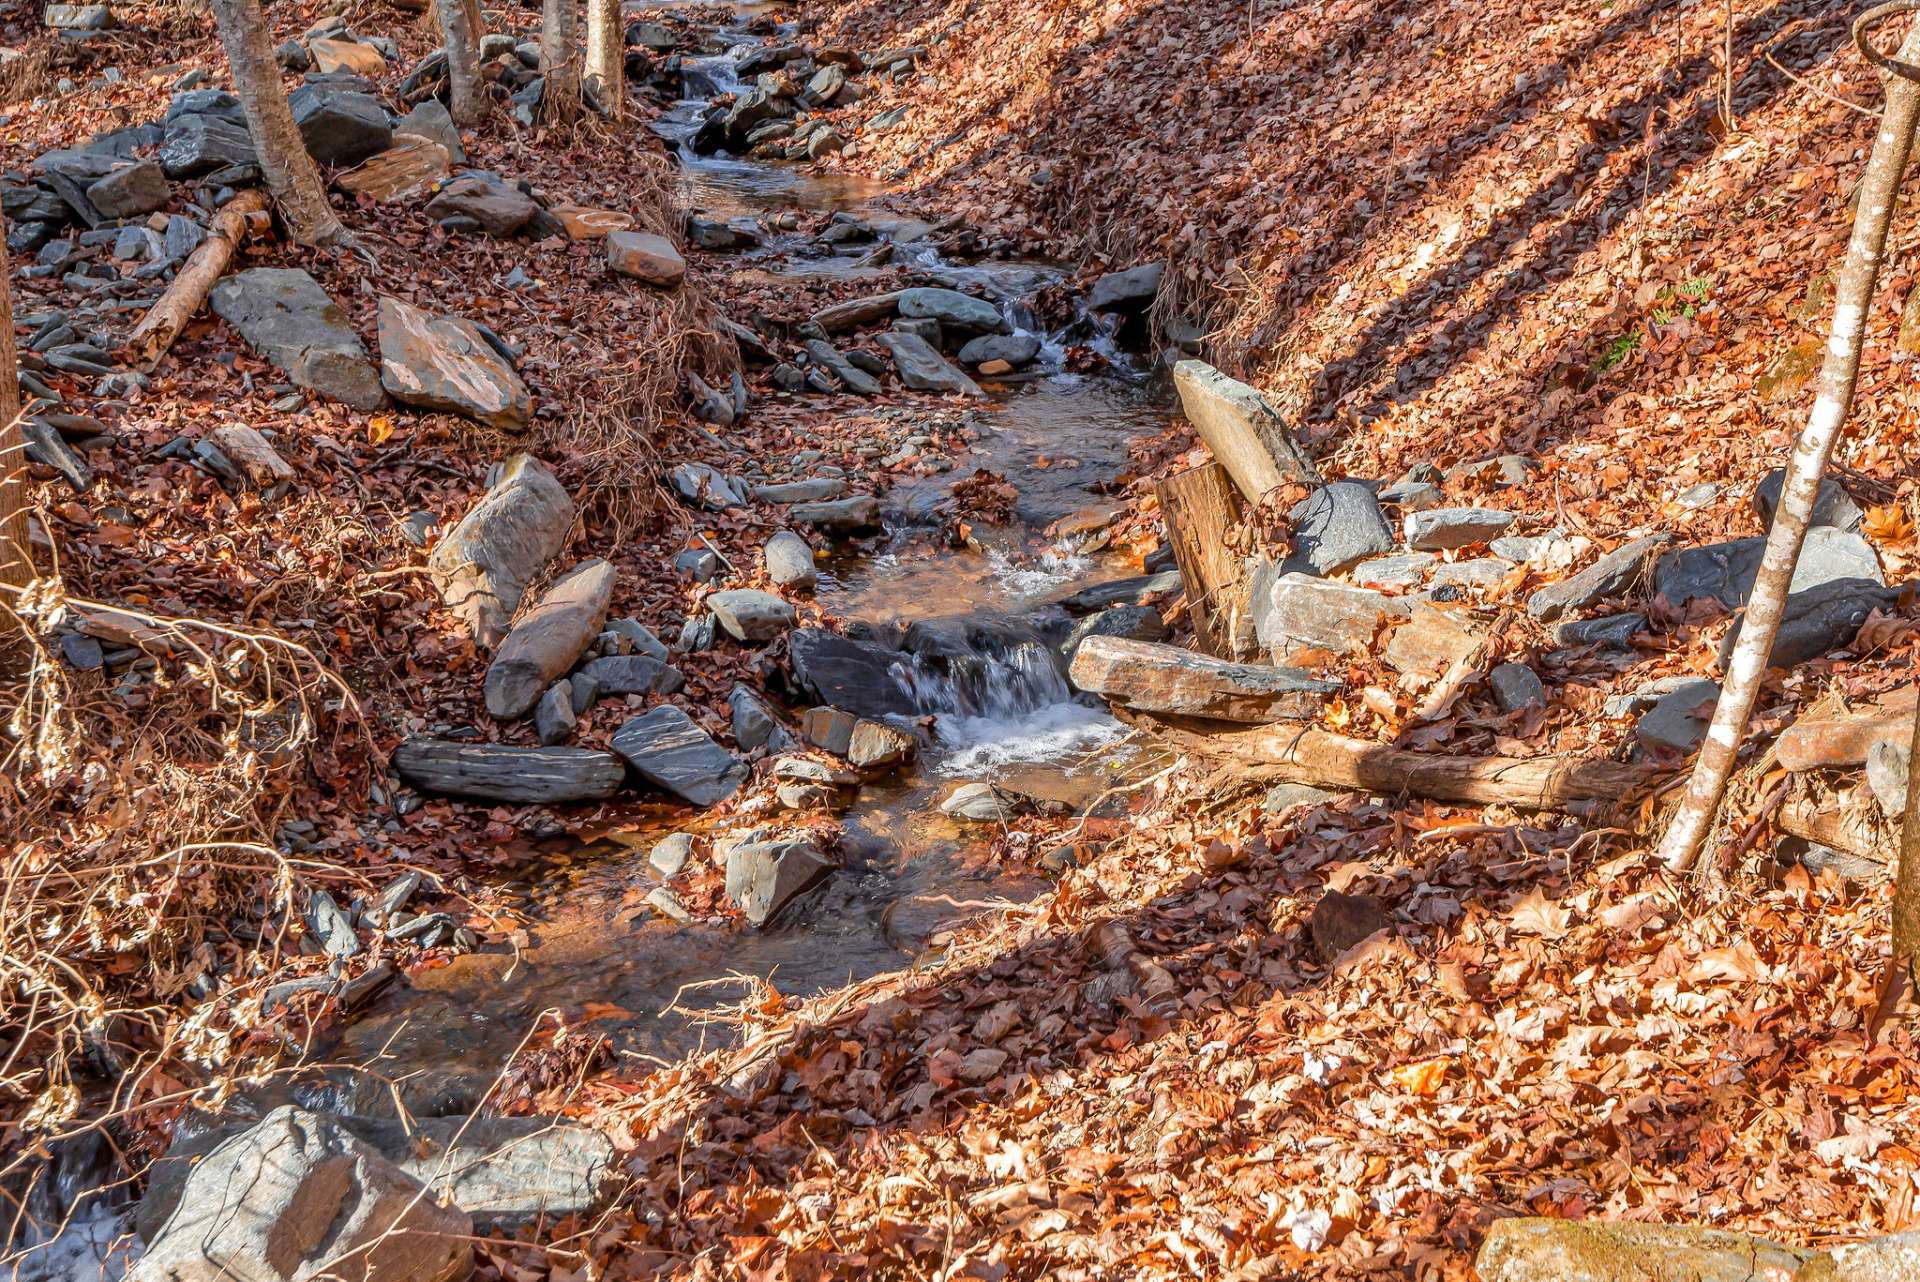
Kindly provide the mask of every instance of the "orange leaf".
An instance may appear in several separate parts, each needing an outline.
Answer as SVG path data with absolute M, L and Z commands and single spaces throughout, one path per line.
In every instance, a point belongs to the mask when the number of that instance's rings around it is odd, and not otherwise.
M 1442 1057 L 1404 1065 L 1391 1071 L 1390 1078 L 1394 1083 L 1415 1096 L 1428 1097 L 1436 1094 L 1443 1082 L 1452 1060 Z

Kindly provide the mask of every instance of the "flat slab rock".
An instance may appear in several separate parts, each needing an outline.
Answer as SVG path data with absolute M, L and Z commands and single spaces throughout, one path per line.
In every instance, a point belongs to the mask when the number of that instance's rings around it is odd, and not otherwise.
M 399 402 L 424 408 L 460 414 L 491 427 L 512 431 L 524 430 L 531 419 L 531 399 L 524 381 L 473 321 L 461 317 L 432 315 L 395 298 L 380 298 L 378 324 L 382 385 Z
M 283 371 L 292 382 L 357 409 L 371 411 L 387 405 L 387 397 L 364 346 L 348 324 L 346 314 L 307 272 L 298 269 L 254 268 L 223 278 L 209 293 L 210 304 L 258 353 Z
M 485 698 L 490 715 L 503 720 L 520 717 L 533 707 L 548 684 L 567 673 L 602 629 L 616 578 L 615 567 L 601 558 L 586 561 L 555 582 L 537 604 L 519 619 L 498 648 L 485 676 Z
M 408 783 L 421 790 L 491 801 L 549 803 L 610 797 L 625 783 L 625 768 L 614 754 L 590 749 L 559 747 L 526 747 L 453 741 L 417 735 L 403 742 L 393 753 L 393 766 Z
M 950 363 L 926 340 L 915 334 L 891 330 L 879 336 L 879 341 L 889 351 L 902 382 L 910 389 L 977 397 L 985 394 L 972 378 Z
M 1676 610 L 1697 598 L 1712 598 L 1731 611 L 1744 605 L 1755 581 L 1765 549 L 1766 537 L 1754 537 L 1671 551 L 1660 557 L 1654 569 L 1655 594 Z M 1838 579 L 1865 579 L 1877 584 L 1885 582 L 1873 547 L 1858 533 L 1830 526 L 1809 528 L 1788 590 L 1794 595 Z
M 1184 414 L 1248 501 L 1257 502 L 1270 490 L 1289 481 L 1320 485 L 1320 475 L 1279 414 L 1256 389 L 1199 360 L 1182 360 L 1174 366 L 1174 381 Z
M 1527 608 L 1532 616 L 1543 621 L 1553 621 L 1571 611 L 1586 608 L 1604 600 L 1622 598 L 1646 576 L 1653 557 L 1672 540 L 1670 535 L 1660 533 L 1637 538 L 1620 546 L 1577 574 L 1539 589 L 1529 598 Z
M 447 148 L 437 141 L 413 136 L 397 136 L 394 145 L 338 176 L 334 181 L 341 189 L 383 203 L 409 201 L 421 195 L 450 174 L 452 161 Z
M 733 795 L 748 776 L 749 766 L 719 745 L 681 709 L 670 704 L 657 707 L 627 721 L 613 737 L 613 748 L 645 781 L 698 807 L 713 806 Z
M 1481 1282 L 1791 1282 L 1807 1262 L 1810 1253 L 1749 1235 L 1699 1227 L 1587 1221 L 1527 1217 L 1495 1220 L 1474 1263 Z
M 1313 717 L 1323 708 L 1327 696 L 1340 690 L 1340 683 L 1320 680 L 1295 669 L 1229 662 L 1166 645 L 1111 636 L 1086 637 L 1076 652 L 1068 674 L 1075 686 L 1137 710 L 1255 724 Z
M 509 459 L 486 494 L 429 556 L 428 566 L 447 606 L 466 623 L 472 638 L 491 647 L 504 636 L 528 584 L 562 547 L 574 515 L 572 500 L 544 466 L 527 454 Z
M 1278 656 L 1299 648 L 1322 648 L 1341 655 L 1354 648 L 1370 649 L 1384 617 L 1403 617 L 1411 613 L 1411 601 L 1375 591 L 1290 572 L 1268 565 L 1257 570 L 1250 581 L 1250 598 L 1256 636 L 1261 647 Z
M 706 606 L 723 629 L 737 641 L 756 644 L 772 640 L 793 626 L 797 618 L 795 607 L 776 595 L 755 589 L 729 589 L 714 593 L 706 599 Z

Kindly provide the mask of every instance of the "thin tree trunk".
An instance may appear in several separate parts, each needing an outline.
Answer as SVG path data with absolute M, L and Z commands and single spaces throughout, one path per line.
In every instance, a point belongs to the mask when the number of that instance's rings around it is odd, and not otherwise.
M 1894 968 L 1905 970 L 1916 991 L 1920 991 L 1920 706 L 1917 706 L 1910 748 L 1907 798 L 1903 816 L 1899 853 L 1891 912 L 1891 935 Z
M 0 259 L 8 265 L 4 278 L 0 278 L 0 626 L 5 626 L 9 635 L 0 639 L 0 663 L 13 647 L 12 608 L 17 591 L 34 579 L 23 478 L 26 466 L 24 437 L 20 422 L 21 403 L 17 375 L 17 358 L 11 299 L 11 263 L 9 257 Z M 4 240 L 6 229 L 4 214 L 0 214 L 0 241 Z
M 1789 587 L 1822 480 L 1855 391 L 1866 316 L 1874 294 L 1896 196 L 1920 114 L 1920 84 L 1897 74 L 1888 79 L 1886 108 L 1857 199 L 1854 229 L 1840 277 L 1837 301 L 1814 408 L 1790 455 L 1784 488 L 1717 706 L 1684 798 L 1661 839 L 1658 853 L 1668 866 L 1681 871 L 1693 866 L 1716 819 L 1781 621 Z M 1905 64 L 1920 59 L 1920 24 L 1915 24 L 1896 55 Z
M 588 38 L 586 68 L 587 80 L 608 116 L 616 121 L 624 116 L 624 47 L 621 0 L 588 0 Z
M 478 58 L 481 21 L 477 4 L 469 0 L 440 0 L 436 5 L 446 50 L 449 85 L 449 112 L 457 127 L 470 128 L 481 124 L 484 114 Z
M 581 72 L 577 30 L 577 0 L 544 0 L 540 47 L 540 61 L 544 84 L 542 107 L 542 119 L 549 124 L 566 124 L 577 118 L 581 104 Z
M 329 246 L 346 241 L 348 235 L 328 203 L 318 170 L 294 123 L 259 0 L 211 0 L 218 32 L 230 62 L 234 91 L 242 105 L 254 147 L 275 202 L 292 238 L 304 246 Z

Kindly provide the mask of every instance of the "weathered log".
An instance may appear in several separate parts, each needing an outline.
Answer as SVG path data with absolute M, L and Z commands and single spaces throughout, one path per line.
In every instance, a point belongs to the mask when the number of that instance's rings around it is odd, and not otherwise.
M 1895 863 L 1898 846 L 1898 828 L 1886 819 L 1876 803 L 1863 796 L 1858 800 L 1837 806 L 1806 798 L 1784 802 L 1777 813 L 1775 823 L 1781 833 L 1819 844 L 1877 865 L 1883 877 L 1890 872 Z
M 1101 695 L 1139 711 L 1177 714 L 1239 723 L 1261 723 L 1317 716 L 1328 696 L 1340 690 L 1340 683 L 1320 680 L 1298 669 L 1230 662 L 1167 645 L 1112 636 L 1089 636 L 1077 647 L 1069 676 L 1076 687 Z
M 1257 645 L 1247 604 L 1246 576 L 1242 561 L 1229 550 L 1226 535 L 1240 523 L 1243 508 L 1227 470 L 1216 462 L 1178 472 L 1156 486 L 1163 523 L 1184 583 L 1197 646 L 1207 654 L 1222 658 L 1243 659 L 1251 656 Z
M 401 744 L 393 754 L 393 765 L 409 783 L 423 790 L 489 800 L 535 803 L 604 798 L 617 791 L 625 780 L 626 768 L 612 753 L 578 748 L 554 747 L 539 748 L 456 742 L 415 735 Z
M 1117 718 L 1165 740 L 1186 754 L 1250 782 L 1311 784 L 1322 787 L 1480 804 L 1502 803 L 1537 809 L 1558 809 L 1585 802 L 1620 802 L 1634 795 L 1662 774 L 1659 770 L 1602 760 L 1555 756 L 1524 759 L 1495 756 L 1448 756 L 1412 751 L 1346 737 L 1312 727 L 1278 725 L 1244 728 L 1180 717 L 1158 717 L 1115 708 Z
M 258 189 L 240 192 L 214 215 L 208 237 L 194 250 L 171 284 L 129 335 L 125 346 L 131 363 L 150 370 L 168 351 L 193 315 L 200 309 L 213 285 L 224 275 L 248 229 L 251 215 L 265 215 L 267 195 Z
M 1904 745 L 1910 737 L 1917 687 L 1908 687 L 1890 693 L 1876 705 L 1836 717 L 1803 718 L 1785 730 L 1777 741 L 1777 756 L 1783 768 L 1791 771 L 1862 765 L 1876 742 L 1889 742 Z

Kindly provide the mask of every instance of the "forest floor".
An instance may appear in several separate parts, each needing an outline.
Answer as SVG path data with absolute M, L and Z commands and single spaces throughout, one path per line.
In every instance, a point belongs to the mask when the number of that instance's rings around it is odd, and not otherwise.
M 1074 848 L 1043 894 L 942 919 L 935 947 L 856 984 L 783 995 L 778 974 L 724 1014 L 728 1046 L 661 1062 L 606 1058 L 595 1037 L 626 1012 L 584 1006 L 537 1030 L 502 1090 L 515 1112 L 568 1114 L 614 1138 L 624 1187 L 605 1211 L 479 1242 L 480 1279 L 761 1278 L 1465 1277 L 1490 1223 L 1513 1214 L 1705 1223 L 1814 1247 L 1920 1224 L 1920 1062 L 1908 1024 L 1868 1034 L 1887 945 L 1887 889 L 1778 861 L 1762 801 L 1785 777 L 1770 758 L 1749 768 L 1712 867 L 1677 877 L 1648 859 L 1662 788 L 1599 820 L 1350 793 L 1289 803 L 1192 763 L 1139 778 L 1094 821 L 1028 816 L 976 844 L 983 860 L 1026 877 L 1049 844 Z M 969 257 L 1066 262 L 1065 296 L 1107 270 L 1168 260 L 1153 334 L 1200 330 L 1207 359 L 1267 391 L 1329 474 L 1378 478 L 1516 452 L 1532 465 L 1513 485 L 1462 475 L 1447 488 L 1606 548 L 1656 528 L 1693 544 L 1762 531 L 1749 496 L 1797 428 L 1871 121 L 1842 104 L 1878 101 L 1833 3 L 1741 4 L 1734 16 L 1650 0 L 1545 13 L 1532 4 L 1259 6 L 832 0 L 799 11 L 808 43 L 930 48 L 916 72 L 838 116 L 860 147 L 808 171 L 871 180 L 892 212 L 932 223 L 963 215 Z M 20 955 L 87 957 L 101 1009 L 53 1030 L 60 1053 L 6 1078 L 5 1150 L 45 1154 L 26 1125 L 107 1133 L 133 1166 L 160 1150 L 183 1105 L 337 1048 L 346 1015 L 324 1002 L 262 1010 L 267 986 L 329 969 L 291 919 L 296 884 L 363 893 L 412 868 L 482 952 L 515 958 L 536 929 L 518 891 L 556 839 L 655 828 L 685 815 L 667 804 L 396 806 L 382 762 L 407 735 L 470 724 L 494 741 L 532 744 L 532 729 L 488 720 L 479 684 L 486 662 L 430 586 L 408 516 L 456 517 L 485 493 L 488 465 L 529 448 L 579 500 L 564 565 L 603 555 L 619 569 L 612 611 L 672 639 L 701 597 L 673 568 L 682 551 L 712 546 L 752 585 L 778 513 L 689 511 L 661 479 L 668 464 L 785 459 L 812 450 L 871 493 L 968 475 L 980 431 L 946 399 L 892 388 L 875 401 L 785 395 L 748 366 L 753 411 L 727 429 L 696 424 L 681 406 L 682 365 L 722 382 L 738 353 L 718 314 L 787 334 L 825 305 L 913 282 L 913 268 L 794 280 L 689 245 L 687 288 L 663 297 L 608 274 L 599 242 L 449 236 L 415 203 L 334 202 L 376 260 L 255 241 L 244 263 L 308 269 L 369 340 L 379 294 L 481 319 L 512 345 L 539 410 L 519 436 L 417 411 L 359 412 L 291 389 L 207 313 L 134 394 L 100 396 L 91 377 L 45 377 L 99 424 L 83 495 L 44 467 L 30 473 L 42 545 L 66 598 L 138 610 L 216 657 L 175 652 L 145 680 L 47 667 L 19 705 L 49 726 L 5 785 L 11 884 L 37 886 Z M 209 20 L 172 6 L 120 6 L 120 27 L 58 65 L 16 68 L 0 131 L 6 168 L 105 130 L 159 118 L 182 76 L 225 66 Z M 1505 714 L 1478 693 L 1417 738 L 1430 751 L 1623 756 L 1632 728 L 1605 692 L 1711 670 L 1725 611 L 1664 616 L 1623 660 L 1574 671 L 1544 708 Z M 532 184 L 549 203 L 622 210 L 644 227 L 678 229 L 684 189 L 649 122 L 669 99 L 639 92 L 634 120 L 531 133 L 497 115 L 466 139 L 471 163 Z M 1917 235 L 1900 225 L 1843 463 L 1889 583 L 1916 566 L 1911 352 L 1899 339 Z M 1917 634 L 1904 600 L 1866 648 L 1802 665 L 1768 688 L 1760 730 L 1907 683 Z M 1180 423 L 1142 437 L 1106 491 L 1109 553 L 1134 568 L 1159 539 L 1153 481 L 1208 457 Z M 267 427 L 298 480 L 277 498 L 225 483 L 167 447 L 234 420 Z M 764 686 L 780 654 L 725 646 L 682 657 L 681 705 L 723 739 L 734 685 Z M 1406 732 L 1406 694 L 1373 658 L 1342 659 L 1331 727 L 1384 740 Z M 386 87 L 438 43 L 414 15 L 370 3 L 272 7 L 276 41 L 333 12 L 400 45 Z M 62 281 L 14 255 L 17 318 L 69 305 Z M 417 980 L 456 961 L 453 942 L 378 950 Z M 285 948 L 225 931 L 232 901 L 296 936 Z M 583 715 L 576 743 L 599 748 L 645 697 Z M 1565 566 L 1485 584 L 1478 606 L 1512 606 Z M 688 32 L 730 21 L 711 5 L 629 12 Z M 688 904 L 725 917 L 716 868 L 675 883 Z M 1736 58 L 1730 125 L 1716 105 L 1726 38 Z M 225 851 L 179 878 L 171 860 L 188 841 Z M 225 972 L 217 998 L 183 999 L 198 975 Z M 795 231 L 820 234 L 831 213 L 802 208 Z M 905 123 L 869 131 L 858 122 L 899 106 Z M 284 750 L 246 753 L 267 720 Z M 801 599 L 802 625 L 846 622 Z M 491 15 L 529 37 L 534 12 Z M 73 866 L 101 888 L 52 885 Z

